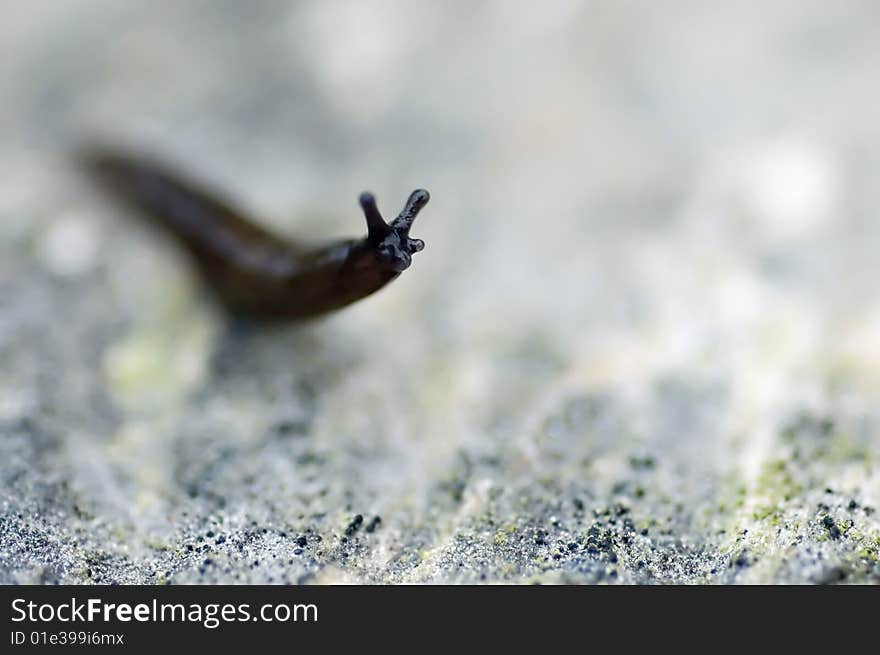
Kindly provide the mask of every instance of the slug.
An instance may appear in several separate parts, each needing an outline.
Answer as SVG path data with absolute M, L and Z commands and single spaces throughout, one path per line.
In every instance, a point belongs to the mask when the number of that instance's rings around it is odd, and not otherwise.
M 413 222 L 430 197 L 428 191 L 420 188 L 412 192 L 400 214 L 389 224 L 384 220 L 371 193 L 363 192 L 358 199 L 367 222 L 367 234 L 364 238 L 342 240 L 315 247 L 283 238 L 260 226 L 236 208 L 199 185 L 150 160 L 105 148 L 94 148 L 81 153 L 82 163 L 94 179 L 125 203 L 146 216 L 172 236 L 190 256 L 201 276 L 223 306 L 232 314 L 264 319 L 301 319 L 315 317 L 344 307 L 380 290 L 410 266 L 413 254 L 424 249 L 424 241 L 408 236 Z

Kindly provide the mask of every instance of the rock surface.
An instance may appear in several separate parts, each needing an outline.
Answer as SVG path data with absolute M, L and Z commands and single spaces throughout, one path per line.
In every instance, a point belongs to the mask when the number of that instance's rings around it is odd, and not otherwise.
M 4 9 L 0 82 L 0 583 L 413 583 L 761 583 L 880 582 L 880 220 L 880 86 L 880 10 L 875 2 L 739 2 L 726 9 L 694 3 L 178 2 L 124 3 L 106 0 L 11 4 Z M 414 187 L 428 187 L 433 199 L 412 232 L 428 244 L 408 272 L 381 293 L 325 320 L 268 330 L 229 322 L 210 304 L 177 251 L 82 184 L 69 156 L 85 138 L 115 139 L 164 156 L 230 193 L 287 234 L 319 238 L 362 233 L 356 194 L 368 187 L 391 214 Z

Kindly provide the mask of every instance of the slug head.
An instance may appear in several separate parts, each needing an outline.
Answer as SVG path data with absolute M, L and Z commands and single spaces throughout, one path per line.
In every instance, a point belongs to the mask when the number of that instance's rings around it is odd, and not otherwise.
M 421 251 L 424 247 L 423 240 L 409 238 L 409 231 L 419 211 L 428 203 L 430 196 L 427 190 L 419 189 L 411 193 L 403 209 L 395 220 L 387 224 L 378 210 L 374 195 L 366 191 L 360 195 L 359 201 L 366 217 L 368 232 L 366 239 L 379 261 L 396 272 L 402 272 L 410 266 L 413 253 Z

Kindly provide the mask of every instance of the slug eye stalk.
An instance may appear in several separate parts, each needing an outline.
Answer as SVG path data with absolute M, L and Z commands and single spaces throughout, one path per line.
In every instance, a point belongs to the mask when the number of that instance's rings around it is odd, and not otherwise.
M 386 223 L 378 209 L 374 195 L 366 191 L 360 194 L 359 202 L 365 214 L 368 230 L 368 235 L 371 240 L 380 241 L 392 230 L 396 231 L 400 236 L 408 236 L 411 227 L 417 215 L 431 199 L 428 190 L 418 189 L 411 193 L 403 209 L 391 224 Z
M 359 201 L 366 218 L 368 232 L 367 241 L 374 246 L 380 259 L 386 262 L 395 270 L 401 272 L 410 266 L 412 254 L 423 250 L 425 244 L 422 240 L 409 238 L 409 231 L 417 215 L 430 199 L 430 194 L 425 189 L 417 189 L 411 193 L 402 211 L 390 224 L 386 223 L 378 209 L 375 198 L 372 193 L 364 192 L 360 195 Z
M 415 219 L 418 214 L 430 200 L 430 196 L 427 190 L 421 189 L 417 189 L 411 193 L 403 209 L 396 219 L 392 223 L 390 226 L 402 234 L 408 235 L 410 229 Z

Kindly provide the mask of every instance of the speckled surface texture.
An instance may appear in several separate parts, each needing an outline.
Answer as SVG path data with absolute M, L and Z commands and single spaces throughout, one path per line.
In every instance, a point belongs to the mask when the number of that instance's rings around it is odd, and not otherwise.
M 77 583 L 534 583 L 880 583 L 880 121 L 880 7 L 874 2 L 683 3 L 183 2 L 70 1 L 3 4 L 0 68 L 0 582 Z M 90 189 L 71 167 L 70 153 L 90 134 L 141 147 L 222 188 L 282 232 L 320 239 L 363 232 L 356 194 L 370 188 L 387 214 L 396 211 L 412 188 L 428 187 L 433 198 L 412 233 L 428 244 L 403 276 L 379 294 L 323 321 L 270 329 L 229 322 L 209 303 L 176 250 Z

